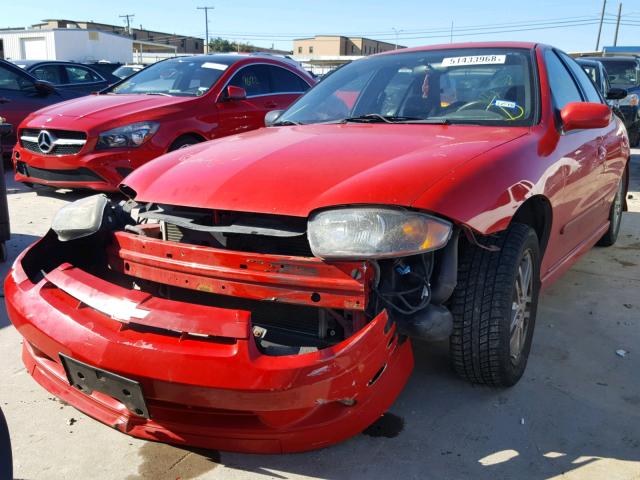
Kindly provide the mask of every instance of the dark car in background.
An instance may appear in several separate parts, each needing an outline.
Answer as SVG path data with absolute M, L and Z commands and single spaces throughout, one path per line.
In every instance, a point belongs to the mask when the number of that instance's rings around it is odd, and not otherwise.
M 624 116 L 625 125 L 627 128 L 631 146 L 637 146 L 640 142 L 640 113 L 639 109 L 640 99 L 640 60 L 634 56 L 613 56 L 609 57 L 587 57 L 583 60 L 593 60 L 601 62 L 607 71 L 609 84 L 613 87 L 622 88 L 627 90 L 628 95 L 619 102 L 619 107 Z
M 608 73 L 602 62 L 595 60 L 577 58 L 577 62 L 589 77 L 610 106 L 615 114 L 625 122 L 625 116 L 620 109 L 620 100 L 626 98 L 627 93 L 626 89 L 622 89 L 617 87 L 612 87 L 608 78 Z M 633 125 L 625 123 L 628 131 Z
M 36 78 L 10 62 L 0 60 L 0 117 L 4 117 L 7 122 L 17 127 L 27 115 L 46 106 L 79 96 L 76 92 L 59 90 L 49 83 Z M 16 142 L 15 133 L 2 138 L 2 145 L 5 153 L 10 153 Z
M 90 67 L 79 63 L 58 61 L 19 60 L 14 62 L 15 64 L 40 80 L 46 81 L 50 83 L 60 90 L 69 90 L 81 94 L 88 94 L 102 90 L 113 84 L 119 82 L 120 78 L 110 74 L 99 73 Z

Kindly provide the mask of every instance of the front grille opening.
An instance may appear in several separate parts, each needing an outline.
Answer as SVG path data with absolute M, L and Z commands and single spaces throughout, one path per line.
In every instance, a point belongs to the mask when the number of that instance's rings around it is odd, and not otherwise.
M 213 210 L 162 205 L 157 205 L 150 208 L 145 215 L 160 222 L 162 229 L 162 238 L 167 241 L 253 253 L 313 257 L 306 234 L 307 219 L 302 217 Z
M 104 182 L 104 179 L 99 176 L 88 168 L 83 167 L 75 169 L 64 170 L 44 169 L 31 166 L 19 160 L 16 164 L 16 171 L 22 175 L 32 178 L 54 182 Z

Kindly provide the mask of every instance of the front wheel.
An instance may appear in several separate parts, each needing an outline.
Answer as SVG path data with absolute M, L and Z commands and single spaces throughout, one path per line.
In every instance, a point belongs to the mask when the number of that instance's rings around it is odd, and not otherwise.
M 597 243 L 598 246 L 611 246 L 616 243 L 620 229 L 624 204 L 625 189 L 626 181 L 626 169 L 620 180 L 614 199 L 610 208 L 609 217 L 609 227 L 607 231 Z
M 466 242 L 461 248 L 458 284 L 452 296 L 451 310 L 454 317 L 453 333 L 450 338 L 450 353 L 453 367 L 457 374 L 468 381 L 498 387 L 513 386 L 524 373 L 530 351 L 535 322 L 540 282 L 539 277 L 540 253 L 537 235 L 533 229 L 524 224 L 514 223 L 504 232 L 496 236 L 480 240 L 482 244 L 498 246 L 499 250 L 491 251 Z

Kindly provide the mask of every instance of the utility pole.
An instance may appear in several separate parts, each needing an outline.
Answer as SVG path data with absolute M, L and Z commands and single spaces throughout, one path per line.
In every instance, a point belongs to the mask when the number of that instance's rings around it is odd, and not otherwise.
M 452 19 L 451 23 L 450 36 L 450 43 L 453 43 L 453 37 L 454 23 Z
M 126 18 L 127 28 L 127 32 L 130 36 L 131 35 L 130 20 L 132 18 L 136 15 L 132 14 L 127 14 L 125 15 L 119 15 L 120 18 Z
M 401 32 L 404 30 L 398 30 L 397 28 L 393 27 L 392 28 L 393 32 L 394 30 L 395 36 L 395 48 L 393 49 L 397 50 L 398 48 L 398 36 L 399 32 Z
M 206 6 L 204 7 L 195 7 L 199 10 L 204 10 L 205 14 L 205 23 L 206 37 L 205 42 L 206 48 L 205 53 L 209 53 L 209 40 L 208 19 L 208 11 L 214 9 L 214 7 L 210 6 Z
M 595 51 L 599 51 L 600 40 L 601 36 L 602 29 L 606 6 L 606 0 L 603 0 L 603 4 L 600 21 L 599 23 L 599 27 L 596 45 Z
M 622 3 L 619 3 L 619 7 L 618 12 L 616 26 L 613 45 L 617 47 L 617 44 L 619 29 L 621 19 Z

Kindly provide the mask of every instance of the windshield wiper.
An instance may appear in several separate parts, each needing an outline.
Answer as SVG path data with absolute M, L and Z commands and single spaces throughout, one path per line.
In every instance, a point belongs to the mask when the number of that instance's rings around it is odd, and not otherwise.
M 281 121 L 276 121 L 276 122 L 271 125 L 273 126 L 295 126 L 302 125 L 302 123 L 294 121 L 288 120 L 285 120 Z
M 345 123 L 352 122 L 359 122 L 382 123 L 396 123 L 397 118 L 398 119 L 410 118 L 408 117 L 385 116 L 380 114 L 374 113 L 368 113 L 370 114 L 359 115 L 361 116 L 348 117 L 341 120 L 341 122 Z
M 396 123 L 419 124 L 425 124 L 444 125 L 448 125 L 452 123 L 449 119 L 441 117 L 442 118 L 412 119 Z
M 426 119 L 418 117 L 400 116 L 383 115 L 375 113 L 371 113 L 353 117 L 348 117 L 340 121 L 346 123 L 350 122 L 375 123 L 407 124 L 450 124 L 449 120 L 445 118 L 428 118 Z
M 153 95 L 166 96 L 171 97 L 172 95 L 162 92 L 145 92 L 145 95 Z

